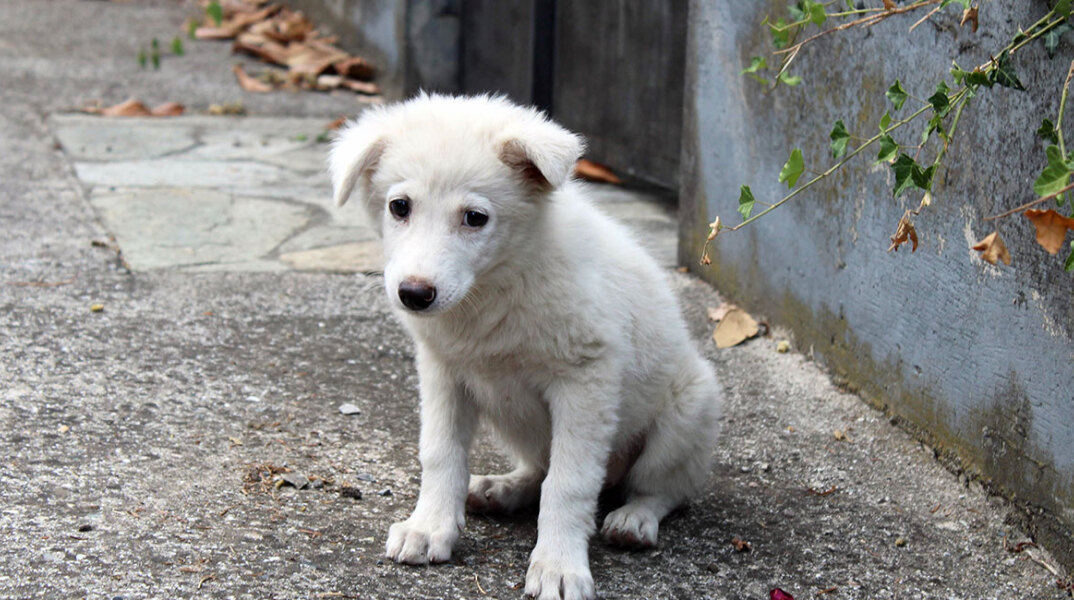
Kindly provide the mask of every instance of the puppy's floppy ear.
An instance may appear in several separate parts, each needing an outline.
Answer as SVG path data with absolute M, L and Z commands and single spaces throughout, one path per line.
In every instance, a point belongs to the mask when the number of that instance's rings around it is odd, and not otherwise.
M 334 190 L 334 200 L 338 206 L 343 206 L 351 196 L 356 184 L 364 202 L 369 192 L 368 187 L 371 178 L 387 146 L 386 140 L 381 137 L 380 128 L 368 118 L 363 118 L 356 122 L 353 122 L 340 132 L 333 144 L 329 160 L 329 168 Z
M 528 181 L 543 189 L 556 189 L 569 179 L 573 172 L 575 164 L 584 151 L 584 143 L 581 137 L 576 135 L 538 115 L 534 115 L 533 119 L 508 128 L 499 139 L 499 157 L 505 164 L 514 169 Z

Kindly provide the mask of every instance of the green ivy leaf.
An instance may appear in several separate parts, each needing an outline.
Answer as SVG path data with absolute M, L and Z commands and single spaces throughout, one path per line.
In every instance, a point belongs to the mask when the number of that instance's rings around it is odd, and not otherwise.
M 879 125 L 880 132 L 886 132 L 892 121 L 892 116 L 891 118 L 890 112 L 886 112 L 881 118 Z
M 1067 272 L 1074 272 L 1074 242 L 1071 242 L 1071 249 L 1070 253 L 1066 259 L 1064 265 L 1064 270 Z
M 963 10 L 968 10 L 970 7 L 970 0 L 942 0 L 940 7 L 941 9 L 945 8 L 950 5 L 955 4 L 961 6 Z
M 767 63 L 765 57 L 761 56 L 753 56 L 750 65 L 741 71 L 740 74 L 755 73 L 761 69 L 767 69 Z
M 935 114 L 942 116 L 946 115 L 950 109 L 950 100 L 947 94 L 949 90 L 945 83 L 941 82 L 938 87 L 936 92 L 928 99 L 934 110 Z
M 793 76 L 785 71 L 780 73 L 779 77 L 779 81 L 789 86 L 793 87 L 799 85 L 802 81 L 802 77 L 795 75 Z
M 912 169 L 911 177 L 915 186 L 927 192 L 931 191 L 931 187 L 936 168 L 936 164 L 930 165 L 927 169 L 923 169 L 915 163 Z
M 771 33 L 773 44 L 776 49 L 783 49 L 789 44 L 789 32 L 786 27 L 786 22 L 781 18 L 774 24 L 770 23 L 768 24 Z
M 223 11 L 220 2 L 217 0 L 211 0 L 205 9 L 206 13 L 215 23 L 218 27 L 222 24 L 223 16 Z
M 800 1 L 797 4 L 789 5 L 788 8 L 789 13 L 793 21 L 805 21 L 807 18 L 807 10 L 804 2 Z
M 908 97 L 907 93 L 903 88 L 899 80 L 896 80 L 894 84 L 886 91 L 886 96 L 893 104 L 896 110 L 900 110 Z
M 926 127 L 922 133 L 921 144 L 925 144 L 933 132 L 938 130 L 941 136 L 942 137 L 947 138 L 942 129 L 943 115 L 939 114 L 934 114 L 927 123 Z
M 896 157 L 899 150 L 899 147 L 895 140 L 889 135 L 884 135 L 879 139 L 880 149 L 877 156 L 876 163 L 885 162 L 891 163 Z
M 791 154 L 788 160 L 782 168 L 780 172 L 778 181 L 781 183 L 787 182 L 789 188 L 793 188 L 797 181 L 804 171 L 804 162 L 802 153 L 800 149 L 794 149 Z
M 1071 13 L 1071 0 L 1059 0 L 1056 4 L 1054 8 L 1057 15 L 1064 18 L 1068 18 Z
M 1041 126 L 1036 131 L 1036 133 L 1040 138 L 1053 144 L 1058 144 L 1059 142 L 1058 132 L 1050 119 L 1045 118 L 1043 121 Z
M 818 2 L 811 2 L 809 5 L 809 15 L 810 19 L 815 25 L 820 26 L 825 22 L 827 17 L 824 5 Z
M 840 158 L 846 154 L 848 144 L 850 136 L 842 120 L 837 120 L 834 125 L 833 129 L 830 134 L 831 143 L 830 145 L 832 152 L 834 158 Z
M 753 193 L 748 185 L 742 185 L 740 189 L 740 196 L 738 200 L 738 211 L 742 216 L 744 220 L 749 219 L 755 204 L 755 199 Z
M 1033 185 L 1034 192 L 1041 197 L 1057 193 L 1068 184 L 1071 169 L 1058 146 L 1052 145 L 1046 149 L 1048 164 Z
M 1060 24 L 1045 34 L 1044 38 L 1045 47 L 1048 54 L 1049 58 L 1054 58 L 1060 39 L 1064 33 L 1072 30 L 1073 28 L 1065 22 Z
M 991 81 L 999 85 L 1022 91 L 1027 91 L 1022 83 L 1018 78 L 1008 51 L 1003 51 L 996 61 L 996 67 L 991 73 Z
M 891 166 L 895 176 L 895 187 L 893 191 L 893 196 L 897 198 L 905 191 L 911 188 L 914 184 L 912 176 L 915 163 L 911 157 L 904 153 L 900 153 L 897 160 Z

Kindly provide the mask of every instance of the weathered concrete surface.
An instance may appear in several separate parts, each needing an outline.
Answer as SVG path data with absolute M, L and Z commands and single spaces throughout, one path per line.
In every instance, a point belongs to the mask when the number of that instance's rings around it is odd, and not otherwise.
M 388 312 L 376 276 L 297 271 L 245 272 L 219 262 L 207 273 L 176 266 L 133 272 L 121 267 L 113 250 L 90 243 L 133 230 L 111 231 L 90 201 L 96 185 L 77 180 L 75 164 L 94 158 L 57 150 L 63 119 L 47 117 L 81 93 L 59 85 L 74 66 L 48 59 L 54 40 L 29 37 L 17 51 L 39 65 L 39 75 L 0 89 L 0 422 L 0 598 L 517 598 L 535 531 L 534 515 L 471 519 L 452 563 L 432 568 L 404 568 L 379 559 L 389 522 L 407 515 L 417 489 L 415 376 L 411 346 Z M 671 271 L 698 341 L 717 366 L 730 401 L 714 469 L 704 495 L 664 524 L 659 550 L 630 554 L 591 544 L 596 582 L 603 598 L 763 598 L 776 585 L 802 599 L 835 585 L 839 598 L 1059 598 L 1051 576 L 1026 557 L 1050 560 L 1045 552 L 1006 553 L 1002 538 L 1026 539 L 1007 519 L 1007 505 L 940 467 L 930 453 L 852 395 L 833 389 L 824 373 L 801 355 L 775 353 L 776 336 L 720 352 L 712 347 L 703 308 L 721 301 L 707 285 Z M 60 39 L 141 39 L 145 30 L 116 29 L 126 11 L 144 4 L 59 0 L 46 9 L 76 14 L 90 4 L 98 18 L 57 23 L 53 31 Z M 296 474 L 328 478 L 333 483 L 300 490 L 277 484 L 266 465 L 287 466 Z M 257 194 L 300 202 L 315 188 L 300 176 Z M 0 1 L 0 24 L 12 31 L 34 30 L 32 15 Z M 666 209 L 645 210 L 618 191 L 605 205 L 650 220 Z M 151 136 L 134 133 L 140 124 L 113 120 L 112 139 L 146 139 L 146 156 L 155 151 Z M 475 471 L 504 467 L 484 438 L 474 451 Z M 232 194 L 257 182 L 238 181 L 224 189 L 189 184 L 199 194 Z M 146 90 L 136 78 L 100 84 L 121 94 Z M 230 126 L 243 139 L 258 136 L 259 119 Z M 175 8 L 169 3 L 143 26 L 163 27 Z M 0 47 L 0 81 L 16 65 Z M 750 553 L 733 552 L 733 535 L 753 543 Z M 344 482 L 361 488 L 361 500 L 339 494 Z M 203 84 L 225 90 L 230 72 Z M 350 401 L 361 413 L 345 417 L 337 409 Z M 312 100 L 308 111 L 290 114 L 323 117 Z M 835 441 L 833 430 L 847 431 L 852 441 Z M 184 129 L 188 119 L 167 122 Z
M 554 115 L 568 126 L 589 136 L 591 156 L 633 175 L 670 188 L 678 187 L 682 116 L 687 0 L 652 2 L 644 0 L 620 0 L 613 3 L 583 2 L 557 2 L 555 86 L 552 110 Z
M 874 405 L 886 408 L 996 489 L 1019 499 L 1035 533 L 1074 565 L 1074 419 L 1074 377 L 1070 367 L 1074 354 L 1074 280 L 1062 270 L 1062 259 L 1047 255 L 1035 244 L 1031 225 L 1019 217 L 999 224 L 1016 261 L 1010 269 L 985 265 L 968 247 L 994 229 L 981 219 L 1032 199 L 1031 184 L 1045 163 L 1043 147 L 1033 133 L 1044 117 L 1054 117 L 1071 50 L 1065 41 L 1056 60 L 1048 61 L 1039 42 L 1019 52 L 1015 62 L 1028 94 L 1001 88 L 983 91 L 964 113 L 931 207 L 914 220 L 922 243 L 917 252 L 884 253 L 901 214 L 921 201 L 918 193 L 891 200 L 892 176 L 887 166 L 870 167 L 867 158 L 752 226 L 718 238 L 712 267 L 697 271 L 738 301 L 793 329 L 799 349 L 812 351 Z M 799 87 L 767 93 L 739 72 L 752 56 L 767 52 L 767 31 L 759 23 L 770 8 L 776 16 L 783 3 L 691 3 L 683 184 L 682 261 L 696 266 L 709 221 L 718 215 L 735 225 L 739 185 L 750 184 L 758 200 L 773 202 L 788 191 L 776 178 L 792 147 L 802 147 L 809 168 L 819 172 L 831 164 L 827 135 L 838 118 L 855 134 L 869 134 L 889 106 L 883 92 L 897 78 L 915 96 L 928 97 L 954 57 L 965 67 L 981 64 L 1018 29 L 1048 11 L 1045 1 L 1030 2 L 982 5 L 980 34 L 959 27 L 953 8 L 907 35 L 913 17 L 822 39 L 801 52 L 792 70 L 806 81 Z M 916 140 L 921 128 L 895 135 L 901 141 Z M 912 99 L 899 115 L 905 115 L 920 102 Z

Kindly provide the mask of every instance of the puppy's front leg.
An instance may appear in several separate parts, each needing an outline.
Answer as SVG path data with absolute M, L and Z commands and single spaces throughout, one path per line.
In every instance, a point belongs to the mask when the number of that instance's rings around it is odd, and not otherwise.
M 605 378 L 583 382 L 558 382 L 545 391 L 550 410 L 552 429 L 549 469 L 541 489 L 537 543 L 531 555 L 525 590 L 527 594 L 540 599 L 586 600 L 594 597 L 594 588 L 588 560 L 588 540 L 593 531 L 598 496 L 606 473 L 606 465 L 615 429 L 618 399 L 617 388 Z
M 416 508 L 407 520 L 393 524 L 389 530 L 386 555 L 395 561 L 412 564 L 447 561 L 465 523 L 465 502 L 469 479 L 467 456 L 476 418 L 474 406 L 453 376 L 436 359 L 419 350 L 417 361 L 420 384 L 421 406 L 421 424 L 419 456 L 422 467 L 421 487 Z

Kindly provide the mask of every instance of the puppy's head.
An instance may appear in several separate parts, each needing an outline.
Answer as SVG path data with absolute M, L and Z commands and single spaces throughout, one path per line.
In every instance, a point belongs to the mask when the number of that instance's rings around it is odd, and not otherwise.
M 385 282 L 389 297 L 395 305 L 416 314 L 429 315 L 447 311 L 462 301 L 484 274 L 511 257 L 514 244 L 526 238 L 551 192 L 568 181 L 584 146 L 580 138 L 546 119 L 540 112 L 514 105 L 502 98 L 428 96 L 424 94 L 405 103 L 370 110 L 342 130 L 331 151 L 330 166 L 336 203 L 342 206 L 355 194 L 382 238 L 386 257 Z

